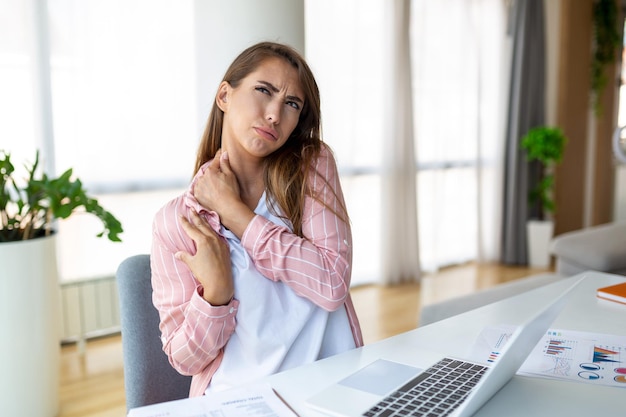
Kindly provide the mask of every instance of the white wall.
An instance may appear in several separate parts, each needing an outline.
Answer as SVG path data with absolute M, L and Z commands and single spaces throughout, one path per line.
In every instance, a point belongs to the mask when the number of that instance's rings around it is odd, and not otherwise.
M 616 171 L 615 197 L 614 220 L 619 221 L 626 222 L 626 166 L 619 166 Z

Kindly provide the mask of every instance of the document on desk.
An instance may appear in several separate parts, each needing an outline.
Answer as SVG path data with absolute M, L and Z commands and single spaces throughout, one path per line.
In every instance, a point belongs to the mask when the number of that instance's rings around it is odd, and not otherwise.
M 626 336 L 613 335 L 557 329 L 551 329 L 544 335 L 516 374 L 521 375 L 554 379 L 562 379 L 599 385 L 606 385 L 616 387 L 626 388 Z M 470 357 L 475 360 L 491 362 L 496 361 L 500 351 L 504 348 L 508 339 L 516 327 L 504 325 L 485 328 L 476 341 L 471 350 Z
M 268 384 L 237 388 L 200 397 L 196 397 L 151 405 L 129 410 L 128 417 L 160 417 L 164 416 L 173 417 L 298 417 Z

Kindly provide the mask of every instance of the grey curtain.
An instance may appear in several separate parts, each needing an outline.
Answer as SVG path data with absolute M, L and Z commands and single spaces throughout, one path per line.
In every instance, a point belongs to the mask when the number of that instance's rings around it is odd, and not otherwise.
M 502 232 L 502 262 L 506 264 L 526 264 L 528 256 L 526 246 L 526 220 L 537 215 L 529 209 L 527 201 L 528 190 L 539 180 L 540 166 L 535 163 L 529 164 L 519 145 L 522 137 L 531 128 L 545 123 L 545 52 L 544 9 L 543 0 L 515 0 L 512 11 L 510 26 L 513 39 L 513 51 L 511 67 L 510 89 L 505 150 L 503 219 Z

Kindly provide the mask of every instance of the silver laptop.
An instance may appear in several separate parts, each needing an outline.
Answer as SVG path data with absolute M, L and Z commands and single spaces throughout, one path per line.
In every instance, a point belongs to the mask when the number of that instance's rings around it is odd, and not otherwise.
M 361 369 L 310 398 L 306 402 L 307 406 L 323 413 L 336 416 L 365 416 L 369 417 L 382 416 L 446 416 L 463 417 L 472 415 L 512 378 L 540 339 L 547 331 L 566 303 L 568 295 L 582 281 L 582 277 L 539 312 L 517 328 L 496 360 L 489 364 L 448 357 L 433 357 L 432 366 L 423 370 L 404 364 L 383 359 L 379 359 Z

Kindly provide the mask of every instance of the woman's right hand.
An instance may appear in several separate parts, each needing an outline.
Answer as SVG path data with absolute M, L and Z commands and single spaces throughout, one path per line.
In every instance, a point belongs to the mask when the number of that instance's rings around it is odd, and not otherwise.
M 219 150 L 213 159 L 208 165 L 204 173 L 197 176 L 193 190 L 193 195 L 202 206 L 217 213 L 222 224 L 241 239 L 248 225 L 255 215 L 252 208 L 248 207 L 241 198 L 238 180 L 230 165 L 228 154 Z M 254 206 L 259 202 L 255 201 Z
M 181 217 L 181 223 L 184 230 L 187 234 L 196 244 L 197 251 L 195 255 L 182 251 L 175 253 L 176 258 L 182 261 L 188 266 L 195 277 L 203 287 L 203 298 L 212 305 L 216 306 L 229 304 L 234 295 L 234 285 L 232 275 L 229 246 L 227 242 L 213 230 L 209 223 L 192 210 L 190 222 L 186 217 Z
M 230 168 L 228 158 L 228 154 L 220 149 L 209 163 L 204 173 L 199 173 L 197 177 L 192 191 L 194 196 L 203 207 L 216 212 L 222 217 L 234 205 L 241 203 L 240 191 L 238 181 L 236 176 Z

